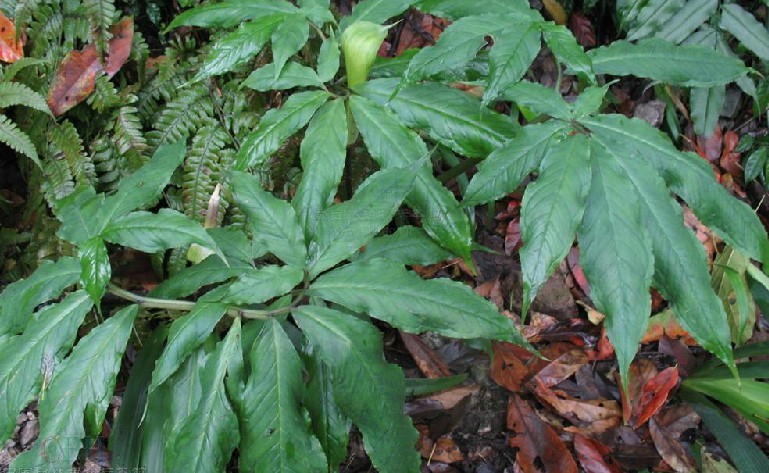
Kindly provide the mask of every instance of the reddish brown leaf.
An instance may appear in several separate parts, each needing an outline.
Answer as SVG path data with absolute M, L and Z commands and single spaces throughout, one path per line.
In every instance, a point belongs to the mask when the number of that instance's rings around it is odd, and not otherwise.
M 527 383 L 527 387 L 544 403 L 550 406 L 561 416 L 573 423 L 582 426 L 597 422 L 610 421 L 609 425 L 618 423 L 621 411 L 616 401 L 612 400 L 581 400 L 575 399 L 560 391 L 555 391 L 545 386 L 539 378 L 535 376 Z
M 563 354 L 553 361 L 535 376 L 547 387 L 553 387 L 570 377 L 588 362 L 588 358 L 582 350 L 575 349 Z
M 530 473 L 542 471 L 536 465 L 542 465 L 545 472 L 560 473 L 578 473 L 578 467 L 571 454 L 554 429 L 547 424 L 529 407 L 527 403 L 515 395 L 512 395 L 508 404 L 507 417 L 507 427 L 512 431 L 509 443 L 512 447 L 519 449 L 516 455 L 517 462 L 522 471 Z
M 530 352 L 516 345 L 505 342 L 498 342 L 494 341 L 492 345 L 494 355 L 490 370 L 490 376 L 493 381 L 511 391 L 516 392 L 522 392 L 522 385 L 530 376 L 529 368 L 527 363 L 533 356 Z
M 579 462 L 586 473 L 621 473 L 621 468 L 612 458 L 610 448 L 594 440 L 579 434 L 574 434 L 574 446 L 577 453 Z
M 686 344 L 690 346 L 697 345 L 696 341 L 680 326 L 674 314 L 671 310 L 666 310 L 651 317 L 645 333 L 640 343 L 649 343 L 659 341 L 664 335 L 673 339 L 680 338 Z
M 696 465 L 694 461 L 688 454 L 679 440 L 669 432 L 668 432 L 656 422 L 654 418 L 649 419 L 649 431 L 658 452 L 664 461 L 676 472 L 683 473 L 696 471 Z
M 597 43 L 595 33 L 592 25 L 589 19 L 581 12 L 575 10 L 570 17 L 569 26 L 576 38 L 578 43 L 582 46 L 587 49 L 595 47 Z
M 635 429 L 642 425 L 664 405 L 671 390 L 677 386 L 679 379 L 678 370 L 674 367 L 670 367 L 658 373 L 656 368 L 652 362 L 646 359 L 641 359 L 631 365 L 628 377 L 628 390 L 629 400 L 622 392 L 623 419 Z
M 447 435 L 442 436 L 434 441 L 428 437 L 424 431 L 424 426 L 417 426 L 420 433 L 418 444 L 418 448 L 422 457 L 427 459 L 431 462 L 439 462 L 447 464 L 463 461 L 464 455 L 451 437 Z
M 106 67 L 104 67 L 94 44 L 88 45 L 81 51 L 70 51 L 60 65 L 47 98 L 48 105 L 55 116 L 59 116 L 85 99 L 94 90 L 96 76 L 103 72 L 110 78 L 116 74 L 130 55 L 133 36 L 133 19 L 129 17 L 114 25 L 110 29 L 112 36 L 108 44 L 108 53 L 105 59 Z
M 399 332 L 402 340 L 406 348 L 412 356 L 420 371 L 428 378 L 437 378 L 449 376 L 452 374 L 445 361 L 420 338 L 416 335 L 403 332 Z
M 21 41 L 17 38 L 16 29 L 13 21 L 0 12 L 0 61 L 8 63 L 14 62 L 23 57 L 23 46 Z
M 499 311 L 504 310 L 504 298 L 499 278 L 482 283 L 473 290 L 480 296 L 488 299 L 495 304 Z
M 734 151 L 739 143 L 739 136 L 734 131 L 730 130 L 724 134 L 723 145 L 723 151 L 719 163 L 720 167 L 736 178 L 741 179 L 743 175 L 743 170 L 740 163 L 741 157 L 740 153 Z
M 505 234 L 504 250 L 507 255 L 510 255 L 518 251 L 522 245 L 520 222 L 518 218 L 517 218 L 508 222 Z

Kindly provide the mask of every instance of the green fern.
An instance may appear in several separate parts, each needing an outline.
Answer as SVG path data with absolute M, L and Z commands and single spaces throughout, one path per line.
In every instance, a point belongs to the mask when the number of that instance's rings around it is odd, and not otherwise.
M 96 180 L 96 175 L 94 166 L 90 159 L 84 152 L 83 143 L 77 130 L 69 120 L 64 120 L 56 126 L 52 127 L 50 135 L 52 148 L 54 151 L 53 157 L 63 156 L 69 166 L 71 174 L 74 178 L 76 183 L 92 185 Z
M 8 146 L 16 152 L 23 154 L 33 160 L 39 166 L 41 165 L 37 151 L 29 136 L 20 130 L 14 122 L 4 115 L 0 115 L 0 141 Z
M 208 95 L 208 89 L 203 85 L 199 84 L 185 89 L 160 112 L 156 116 L 153 126 L 154 130 L 147 134 L 151 153 L 163 144 L 170 144 L 190 135 L 200 128 L 213 123 L 213 104 Z
M 82 5 L 91 28 L 92 39 L 101 57 L 105 56 L 107 52 L 107 41 L 112 37 L 109 28 L 117 18 L 117 14 L 113 0 L 83 0 Z
M 184 181 L 182 186 L 184 199 L 184 212 L 190 217 L 202 222 L 205 218 L 209 199 L 221 177 L 221 158 L 223 154 L 223 148 L 227 145 L 229 138 L 226 132 L 218 126 L 212 125 L 201 129 L 192 142 L 184 167 Z M 227 205 L 223 200 L 218 217 L 219 224 Z
M 148 146 L 146 139 L 144 137 L 141 122 L 138 116 L 138 111 L 136 107 L 130 106 L 124 106 L 118 110 L 115 118 L 113 130 L 114 131 L 113 140 L 119 154 L 127 160 L 131 168 L 136 169 L 146 160 L 145 156 Z
M 16 105 L 22 105 L 51 114 L 44 97 L 23 84 L 14 82 L 2 82 L 0 85 L 0 108 L 5 108 Z

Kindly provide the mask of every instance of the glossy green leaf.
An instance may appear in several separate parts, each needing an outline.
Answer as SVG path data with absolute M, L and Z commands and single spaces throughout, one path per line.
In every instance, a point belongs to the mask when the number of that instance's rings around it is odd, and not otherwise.
M 305 17 L 300 14 L 285 16 L 281 23 L 274 31 L 271 38 L 274 69 L 274 78 L 277 79 L 283 70 L 283 67 L 291 56 L 297 53 L 305 44 L 309 38 L 309 25 Z
M 310 245 L 310 256 L 308 265 L 310 277 L 314 277 L 345 259 L 367 242 L 390 221 L 414 185 L 415 173 L 413 167 L 384 169 L 373 174 L 361 184 L 351 199 L 343 203 L 329 207 L 322 212 L 317 224 L 315 236 Z
M 417 433 L 408 417 L 403 414 L 404 392 L 404 378 L 400 369 L 387 363 L 382 356 L 383 345 L 380 332 L 368 323 L 342 312 L 317 306 L 302 306 L 292 312 L 297 323 L 317 351 L 318 356 L 328 365 L 335 400 L 343 414 L 351 419 L 362 432 L 365 446 L 375 468 L 384 472 L 406 472 L 419 471 L 420 459 L 414 447 L 417 440 Z
M 725 100 L 726 92 L 726 87 L 723 85 L 706 88 L 692 88 L 690 97 L 691 103 L 691 117 L 694 124 L 694 130 L 696 134 L 708 137 L 713 134 L 718 123 L 718 119 Z
M 166 456 L 166 471 L 172 472 L 207 471 L 225 471 L 233 451 L 239 442 L 238 421 L 225 391 L 224 379 L 227 374 L 231 358 L 240 351 L 240 319 L 236 317 L 225 338 L 217 346 L 207 359 L 200 376 L 202 389 L 200 401 L 191 413 L 184 419 L 168 441 L 172 446 L 174 454 Z
M 638 350 L 640 341 L 646 329 L 651 308 L 651 299 L 648 288 L 651 284 L 654 266 L 651 239 L 642 223 L 638 196 L 627 191 L 632 187 L 616 155 L 609 153 L 599 144 L 591 143 L 591 182 L 583 218 L 578 233 L 580 249 L 580 263 L 590 283 L 590 296 L 597 309 L 606 316 L 604 326 L 616 352 L 623 384 L 627 382 L 629 366 Z
M 21 332 L 30 320 L 33 311 L 37 306 L 58 296 L 66 287 L 75 284 L 80 278 L 80 266 L 77 259 L 68 257 L 61 257 L 57 262 L 43 261 L 37 269 L 28 278 L 17 281 L 7 286 L 0 294 L 0 340 L 7 335 L 15 335 Z
M 261 303 L 275 297 L 283 295 L 301 283 L 304 275 L 302 269 L 290 266 L 280 266 L 270 265 L 255 269 L 250 269 L 242 272 L 238 278 L 229 285 L 220 302 L 235 305 L 241 305 Z
M 508 24 L 494 35 L 494 45 L 489 54 L 490 71 L 483 97 L 482 104 L 486 105 L 504 93 L 507 89 L 520 81 L 541 49 L 540 29 L 539 24 L 530 22 Z
M 575 74 L 583 76 L 592 82 L 595 82 L 595 75 L 593 71 L 592 63 L 589 57 L 577 42 L 573 34 L 564 26 L 548 22 L 541 25 L 544 40 L 548 47 L 557 59 L 568 67 L 569 71 Z
M 288 15 L 282 14 L 273 14 L 275 15 L 264 16 L 241 25 L 237 29 L 214 42 L 201 67 L 192 81 L 199 81 L 215 75 L 219 75 L 232 70 L 244 64 L 257 55 L 271 38 L 274 31 L 284 22 Z
M 486 0 L 483 2 L 472 3 L 465 0 L 418 0 L 415 5 L 419 10 L 428 13 L 441 17 L 445 17 L 451 20 L 457 20 L 468 16 L 477 15 L 492 14 L 499 15 L 503 13 L 528 13 L 537 14 L 530 7 L 529 2 L 525 0 Z
M 502 115 L 481 106 L 479 101 L 466 93 L 444 85 L 435 83 L 428 83 L 406 86 L 401 89 L 397 96 L 390 98 L 398 83 L 397 79 L 379 79 L 366 82 L 355 89 L 358 93 L 381 105 L 385 104 L 394 111 L 407 126 L 425 130 L 432 138 L 462 155 L 469 157 L 485 157 L 514 135 L 519 127 L 509 116 Z
M 109 208 L 114 207 L 116 195 L 107 200 L 103 194 L 97 194 L 91 186 L 80 186 L 73 192 L 62 199 L 56 202 L 54 209 L 55 214 L 61 222 L 61 226 L 57 232 L 57 236 L 76 245 L 99 236 L 109 222 L 111 215 Z M 109 207 L 105 204 L 105 200 L 111 203 Z
M 691 208 L 702 223 L 715 231 L 729 244 L 754 259 L 761 261 L 769 244 L 764 228 L 751 208 L 744 203 L 734 198 L 715 180 L 713 172 L 708 163 L 697 155 L 678 151 L 664 134 L 641 119 L 629 119 L 620 115 L 603 115 L 593 119 L 585 119 L 581 121 L 590 129 L 594 136 L 598 135 L 607 148 L 612 148 L 628 156 L 642 157 L 662 176 L 672 191 L 679 195 Z
M 538 169 L 542 160 L 550 148 L 560 140 L 560 136 L 566 128 L 565 124 L 552 120 L 542 124 L 527 125 L 521 129 L 517 136 L 506 143 L 487 157 L 478 167 L 478 171 L 474 176 L 466 190 L 463 204 L 467 206 L 479 204 L 492 201 L 516 189 L 521 182 L 531 172 Z
M 435 378 L 405 378 L 407 396 L 422 396 L 449 389 L 454 387 L 462 383 L 468 378 L 468 373 L 458 375 Z
M 244 229 L 233 226 L 229 226 L 221 228 L 211 228 L 207 229 L 208 234 L 212 237 L 225 256 L 230 267 L 251 268 L 254 264 L 254 260 L 266 254 L 267 250 L 249 240 L 244 231 Z
M 748 292 L 746 274 L 747 268 L 750 263 L 749 259 L 736 250 L 727 246 L 718 256 L 714 262 L 711 277 L 711 285 L 716 292 L 722 303 L 727 314 L 730 327 L 732 341 L 738 346 L 742 345 L 750 339 L 753 333 L 753 329 L 756 319 L 756 307 L 753 299 Z
M 765 61 L 769 61 L 769 32 L 764 24 L 763 25 L 751 14 L 735 3 L 727 3 L 722 6 L 721 22 L 719 26 L 730 33 L 757 56 Z
M 234 198 L 241 210 L 247 215 L 249 224 L 253 232 L 253 239 L 263 244 L 268 250 L 288 264 L 298 267 L 304 267 L 307 259 L 307 253 L 303 233 L 293 207 L 287 202 L 279 199 L 261 188 L 258 178 L 245 173 L 236 172 L 232 174 L 232 182 Z
M 313 69 L 299 64 L 290 60 L 285 66 L 276 79 L 275 74 L 276 65 L 272 63 L 255 70 L 244 81 L 242 85 L 258 91 L 283 90 L 291 89 L 296 87 L 321 86 L 322 83 L 317 74 Z
M 290 14 L 297 12 L 296 8 L 288 2 L 283 0 L 228 0 L 223 2 L 202 5 L 184 12 L 176 16 L 168 28 L 171 29 L 186 25 L 213 28 L 227 28 L 237 25 L 242 22 L 280 13 Z
M 322 82 L 327 82 L 334 78 L 339 69 L 340 63 L 340 49 L 338 40 L 335 37 L 331 36 L 326 38 L 321 45 L 318 55 L 317 74 L 321 81 Z
M 78 328 L 94 303 L 84 291 L 79 291 L 67 296 L 63 301 L 46 307 L 37 312 L 30 320 L 24 333 L 4 340 L 0 346 L 0 440 L 5 441 L 12 435 L 18 413 L 39 393 L 44 378 L 50 378 L 55 363 L 68 353 L 75 339 Z M 45 379 L 47 384 L 51 379 Z
M 307 382 L 302 403 L 309 412 L 312 430 L 319 441 L 322 449 L 325 454 L 328 473 L 334 472 L 347 456 L 351 422 L 341 411 L 334 398 L 334 389 L 331 377 L 331 371 L 323 361 L 318 357 L 315 349 L 311 345 L 303 359 L 304 366 L 309 378 Z
M 609 89 L 609 85 L 605 85 L 601 87 L 593 86 L 589 87 L 582 91 L 577 98 L 572 104 L 572 115 L 577 118 L 580 118 L 600 111 L 604 99 Z
M 633 75 L 680 86 L 699 87 L 709 87 L 734 81 L 745 75 L 749 71 L 739 59 L 729 57 L 705 47 L 692 45 L 678 46 L 663 40 L 651 38 L 633 44 L 626 41 L 616 41 L 610 45 L 597 48 L 587 52 L 592 59 L 594 70 L 597 74 L 624 75 Z
M 756 179 L 763 171 L 769 159 L 769 148 L 765 147 L 760 147 L 754 151 L 743 161 L 744 173 L 744 179 L 746 183 Z
M 251 167 L 261 166 L 287 139 L 307 124 L 316 111 L 328 98 L 328 94 L 323 91 L 308 91 L 291 95 L 280 109 L 269 110 L 261 119 L 256 129 L 248 135 L 241 145 L 233 170 L 244 171 Z
M 367 313 L 407 332 L 416 333 L 428 330 L 437 332 L 449 337 L 465 339 L 476 338 L 491 338 L 526 345 L 510 320 L 500 314 L 492 303 L 476 295 L 469 286 L 446 279 L 424 280 L 414 273 L 407 271 L 401 264 L 381 259 L 352 263 L 323 275 L 310 285 L 308 294 L 337 303 L 354 311 Z
M 356 4 L 352 11 L 351 15 L 344 17 L 340 24 L 340 32 L 355 21 L 368 21 L 373 23 L 380 24 L 393 17 L 403 12 L 416 1 L 414 0 L 362 0 Z
M 204 286 L 221 282 L 238 275 L 244 270 L 240 268 L 227 267 L 222 260 L 216 255 L 211 255 L 200 263 L 183 269 L 154 287 L 149 295 L 154 298 L 169 299 L 176 299 L 189 296 Z
M 309 416 L 301 404 L 303 394 L 302 363 L 291 341 L 275 319 L 270 319 L 264 326 L 250 353 L 252 370 L 244 391 L 241 419 L 242 440 L 240 446 L 239 467 L 244 471 L 296 472 L 325 471 L 326 460 L 318 440 L 311 433 Z
M 167 333 L 165 329 L 161 328 L 153 331 L 148 338 L 145 338 L 131 369 L 130 375 L 123 394 L 119 411 L 109 435 L 110 465 L 113 469 L 124 468 L 129 471 L 134 468 L 139 468 L 141 459 L 142 441 L 144 434 L 144 427 L 142 420 L 147 404 L 147 389 L 151 380 L 151 375 L 156 359 L 160 356 Z M 151 411 L 150 416 L 155 414 Z
M 654 0 L 646 2 L 633 19 L 632 26 L 628 32 L 627 39 L 632 41 L 648 37 L 661 30 L 666 23 L 679 11 L 684 7 L 686 0 Z
M 217 245 L 200 224 L 181 213 L 171 209 L 165 208 L 159 210 L 157 214 L 144 211 L 137 211 L 116 219 L 104 230 L 103 236 L 108 241 L 149 253 L 174 248 L 180 248 L 192 243 L 196 243 L 202 246 L 215 249 Z
M 521 213 L 521 234 L 524 244 L 520 251 L 521 264 L 523 275 L 523 303 L 522 314 L 526 314 L 529 306 L 538 291 L 567 254 L 572 245 L 577 228 L 582 218 L 591 178 L 590 163 L 590 148 L 588 140 L 582 135 L 575 135 L 551 147 L 541 162 L 539 178 L 528 187 L 523 199 Z
M 720 2 L 716 0 L 689 0 L 679 9 L 663 24 L 661 29 L 654 34 L 655 37 L 667 40 L 673 43 L 679 44 L 688 37 L 699 27 L 708 20 L 715 14 Z
M 720 376 L 716 377 L 703 377 L 695 376 L 687 379 L 683 384 L 686 388 L 702 393 L 732 408 L 756 424 L 763 433 L 769 432 L 769 388 L 769 383 L 752 379 L 742 379 L 737 383 L 733 378 Z
M 434 46 L 422 48 L 410 61 L 403 77 L 403 81 L 415 82 L 427 77 L 462 66 L 474 58 L 480 49 L 487 44 L 487 36 L 500 30 L 499 14 L 468 16 L 460 19 L 450 25 L 441 34 Z
M 310 122 L 300 147 L 300 156 L 303 173 L 292 202 L 307 239 L 311 239 L 314 234 L 317 221 L 322 211 L 333 203 L 333 199 L 341 181 L 346 159 L 348 132 L 347 115 L 343 100 L 338 99 L 327 103 L 320 109 Z
M 442 246 L 463 258 L 469 259 L 472 242 L 472 232 L 470 222 L 451 192 L 434 178 L 431 169 L 424 168 L 417 171 L 414 187 L 406 199 L 406 203 L 420 215 L 423 229 Z M 418 135 L 404 126 L 389 110 L 362 97 L 354 96 L 349 99 L 350 109 L 360 132 L 372 157 L 384 168 L 402 167 L 413 163 L 427 156 L 427 148 Z
M 70 355 L 58 365 L 45 397 L 41 398 L 38 405 L 40 424 L 40 435 L 32 448 L 16 457 L 10 469 L 35 469 L 53 471 L 70 469 L 81 448 L 81 441 L 86 435 L 95 436 L 99 433 L 114 388 L 122 357 L 138 311 L 138 305 L 132 305 L 122 309 L 103 323 L 93 329 L 75 346 Z
M 330 0 L 298 0 L 297 4 L 300 8 L 300 13 L 306 17 L 316 25 L 320 27 L 327 22 L 334 22 L 335 20 L 334 16 L 330 10 Z
M 570 119 L 571 115 L 571 111 L 569 106 L 558 91 L 552 88 L 546 87 L 543 84 L 526 81 L 520 81 L 506 91 L 505 95 L 505 99 L 514 101 L 519 105 L 527 108 L 541 115 L 545 115 L 566 120 Z
M 171 325 L 165 349 L 157 361 L 152 376 L 152 382 L 147 390 L 151 393 L 174 373 L 191 353 L 200 346 L 211 333 L 218 322 L 227 311 L 227 306 L 223 304 L 207 302 L 198 302 L 194 309 L 187 314 L 176 319 Z
M 452 259 L 452 253 L 444 249 L 433 240 L 422 228 L 410 226 L 400 227 L 394 234 L 374 238 L 368 243 L 362 253 L 357 256 L 356 261 L 369 260 L 381 258 L 407 265 L 421 265 L 425 266 Z
M 682 225 L 683 219 L 681 208 L 671 197 L 663 181 L 646 162 L 604 135 L 593 129 L 592 139 L 599 142 L 607 152 L 613 154 L 633 187 L 628 191 L 637 194 L 641 210 L 641 220 L 651 239 L 655 265 L 653 284 L 670 303 L 682 327 L 706 349 L 710 351 L 730 366 L 734 367 L 729 338 L 729 330 L 723 307 L 710 286 L 704 250 L 694 234 Z
M 80 283 L 95 303 L 99 302 L 111 277 L 111 269 L 108 252 L 103 240 L 100 238 L 92 238 L 80 246 L 78 254 L 81 269 L 80 278 Z

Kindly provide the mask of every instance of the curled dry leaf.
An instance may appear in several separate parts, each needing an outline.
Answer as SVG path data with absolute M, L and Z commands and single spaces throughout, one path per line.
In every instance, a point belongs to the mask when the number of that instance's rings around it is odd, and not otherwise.
M 516 456 L 517 462 L 522 471 L 529 473 L 544 471 L 550 473 L 575 473 L 579 471 L 576 463 L 568 449 L 555 430 L 541 419 L 524 400 L 513 394 L 509 401 L 507 413 L 507 427 L 512 431 L 509 441 L 510 446 L 518 449 Z
M 679 379 L 679 372 L 674 366 L 659 372 L 651 361 L 644 359 L 640 359 L 630 366 L 628 381 L 628 396 L 621 392 L 623 419 L 634 428 L 638 428 L 660 410 L 667 400 L 669 393 L 677 386 Z
M 584 471 L 592 473 L 621 473 L 622 469 L 614 460 L 611 456 L 611 449 L 597 441 L 586 437 L 580 434 L 574 434 L 574 446 L 577 453 L 578 459 Z
M 438 378 L 448 376 L 452 374 L 446 362 L 418 336 L 404 332 L 399 332 L 402 340 L 406 348 L 409 352 L 420 370 L 427 378 Z
M 8 18 L 0 12 L 0 61 L 8 63 L 14 62 L 23 57 L 23 46 L 21 41 L 17 37 L 16 29 L 13 21 Z
M 103 65 L 95 44 L 88 45 L 81 51 L 71 51 L 60 64 L 47 98 L 47 102 L 53 114 L 59 116 L 85 99 L 94 89 L 96 76 L 103 72 L 110 78 L 114 76 L 130 56 L 133 37 L 133 19 L 128 17 L 113 25 L 110 29 L 112 36 L 108 43 L 108 53 Z
M 587 49 L 595 47 L 597 44 L 596 36 L 591 22 L 582 12 L 574 11 L 570 17 L 569 26 L 576 38 L 578 43 L 582 46 Z
M 673 435 L 657 423 L 653 417 L 649 421 L 649 431 L 656 448 L 663 460 L 675 471 L 679 473 L 686 473 L 696 471 L 696 465 L 693 459 L 689 456 L 681 442 Z
M 493 381 L 509 390 L 513 392 L 521 392 L 523 384 L 530 378 L 529 362 L 533 356 L 530 352 L 519 346 L 506 342 L 495 342 L 491 342 L 494 354 L 490 371 L 490 376 Z

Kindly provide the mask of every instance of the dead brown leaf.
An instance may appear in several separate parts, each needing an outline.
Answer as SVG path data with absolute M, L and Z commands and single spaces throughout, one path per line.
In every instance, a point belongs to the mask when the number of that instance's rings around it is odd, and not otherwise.
M 592 48 L 596 46 L 597 42 L 594 30 L 591 22 L 582 12 L 576 11 L 571 14 L 569 25 L 576 38 L 578 43 L 586 49 Z
M 634 428 L 638 428 L 659 411 L 666 401 L 671 390 L 677 386 L 679 379 L 678 370 L 674 367 L 670 367 L 660 372 L 650 360 L 642 358 L 631 364 L 628 375 L 628 395 L 621 391 L 623 419 Z
M 580 464 L 586 473 L 621 473 L 622 471 L 619 465 L 615 462 L 611 456 L 611 449 L 597 441 L 586 437 L 580 434 L 574 434 L 574 446 L 577 453 Z
M 453 375 L 445 361 L 418 336 L 404 332 L 399 332 L 402 340 L 406 348 L 409 352 L 420 370 L 427 378 L 438 378 Z
M 654 418 L 649 419 L 649 431 L 654 443 L 655 447 L 662 458 L 674 471 L 681 473 L 686 473 L 696 471 L 696 465 L 694 461 L 688 454 L 679 440 L 669 432 L 668 432 L 656 422 Z
M 18 39 L 14 22 L 0 12 L 0 61 L 8 63 L 12 63 L 24 57 L 22 40 Z

